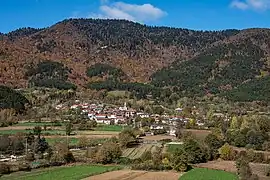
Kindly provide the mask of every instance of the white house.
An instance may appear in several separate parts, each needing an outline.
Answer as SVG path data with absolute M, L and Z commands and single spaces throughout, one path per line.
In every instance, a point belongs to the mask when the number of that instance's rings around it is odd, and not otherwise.
M 152 130 L 160 130 L 164 129 L 164 127 L 159 125 L 151 125 L 150 128 Z
M 110 125 L 111 121 L 110 119 L 100 118 L 96 118 L 96 122 L 100 124 L 105 124 Z
M 176 136 L 176 130 L 172 128 L 169 130 L 169 135 L 172 136 Z
M 137 113 L 138 116 L 142 118 L 149 118 L 151 116 L 149 114 L 143 113 Z
M 71 109 L 75 109 L 79 107 L 77 104 L 75 104 L 70 107 Z
M 122 111 L 127 111 L 128 109 L 126 105 L 126 101 L 124 104 L 124 107 L 119 107 L 119 110 Z

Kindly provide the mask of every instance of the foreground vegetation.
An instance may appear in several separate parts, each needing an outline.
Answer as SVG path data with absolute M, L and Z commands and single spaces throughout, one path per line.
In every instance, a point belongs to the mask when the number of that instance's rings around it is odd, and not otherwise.
M 197 168 L 188 172 L 181 176 L 179 180 L 238 180 L 238 179 L 237 175 L 228 172 L 217 170 L 205 169 L 201 168 Z
M 76 166 L 64 167 L 60 167 L 48 168 L 40 170 L 36 170 L 31 172 L 27 172 L 21 173 L 21 172 L 9 175 L 6 175 L 0 178 L 0 179 L 11 180 L 25 180 L 23 179 L 32 180 L 37 180 L 35 179 L 42 180 L 54 179 L 61 180 L 78 180 L 90 176 L 106 172 L 120 169 L 120 167 L 115 166 L 111 166 L 91 165 L 78 165 Z

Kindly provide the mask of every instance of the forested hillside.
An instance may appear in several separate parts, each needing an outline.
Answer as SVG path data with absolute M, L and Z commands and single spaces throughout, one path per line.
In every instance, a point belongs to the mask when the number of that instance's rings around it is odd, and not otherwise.
M 122 20 L 69 19 L 58 23 L 48 28 L 41 29 L 27 28 L 22 28 L 9 33 L 0 35 L 0 56 L 1 68 L 0 83 L 13 87 L 42 86 L 63 89 L 88 87 L 88 88 L 113 90 L 118 89 L 131 91 L 143 98 L 151 91 L 156 96 L 163 94 L 164 88 L 172 92 L 176 92 L 183 96 L 199 96 L 209 94 L 219 94 L 233 99 L 250 100 L 260 100 L 269 98 L 268 86 L 265 82 L 270 73 L 270 29 L 229 30 L 219 31 L 197 31 L 186 29 L 166 27 L 153 27 Z M 261 91 L 260 99 L 255 93 L 251 94 L 253 86 L 266 84 Z M 249 95 L 242 95 L 250 98 L 240 98 L 239 91 Z M 43 65 L 47 70 L 43 71 Z

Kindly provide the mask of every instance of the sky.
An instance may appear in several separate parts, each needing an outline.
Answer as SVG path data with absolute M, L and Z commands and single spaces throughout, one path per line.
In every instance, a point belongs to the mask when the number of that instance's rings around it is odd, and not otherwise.
M 263 28 L 270 28 L 270 0 L 1 0 L 0 11 L 0 16 L 1 20 L 0 27 L 0 32 L 6 33 L 21 27 L 30 27 L 39 28 L 48 27 L 58 22 L 68 18 L 94 18 L 117 19 L 124 19 L 149 25 L 162 26 L 166 26 L 201 30 L 241 29 L 258 27 Z

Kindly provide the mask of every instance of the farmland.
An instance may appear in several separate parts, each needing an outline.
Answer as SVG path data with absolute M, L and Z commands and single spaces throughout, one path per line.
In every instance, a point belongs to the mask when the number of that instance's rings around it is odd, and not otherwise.
M 95 129 L 95 131 L 106 131 L 121 132 L 123 128 L 124 127 L 117 125 L 98 125 Z
M 147 144 L 143 144 L 136 147 L 130 148 L 125 149 L 123 152 L 123 157 L 126 157 L 132 159 L 137 159 L 141 157 L 144 152 L 150 151 L 154 151 L 155 147 L 157 146 L 161 147 L 161 145 Z
M 196 168 L 186 173 L 179 178 L 179 180 L 195 180 L 193 179 L 200 180 L 238 180 L 238 178 L 235 174 L 219 170 L 215 170 L 200 168 Z
M 168 180 L 166 179 L 174 180 L 178 180 L 180 175 L 181 175 L 180 173 L 172 172 L 152 172 L 144 171 L 126 170 L 120 170 L 118 171 L 108 172 L 103 174 L 92 176 L 88 178 L 84 179 L 85 180 L 140 180 L 144 179 L 147 180 Z
M 176 151 L 176 150 L 181 148 L 182 146 L 182 144 L 168 144 L 166 145 L 167 149 L 166 151 L 172 153 Z
M 62 167 L 46 168 L 46 169 L 31 171 L 33 172 L 22 172 L 14 173 L 10 175 L 6 175 L 0 178 L 0 179 L 11 180 L 25 180 L 23 179 L 32 180 L 37 180 L 35 179 L 42 180 L 54 179 L 61 180 L 77 180 L 93 175 L 115 170 L 119 170 L 120 168 L 116 166 L 110 166 L 90 165 L 76 165 L 78 166 Z
M 63 126 L 63 123 L 59 123 L 45 122 L 24 122 L 16 124 L 13 126 L 34 126 L 32 127 L 37 126 Z
M 228 171 L 229 172 L 236 173 L 237 170 L 235 166 L 235 162 L 233 161 L 228 161 L 219 160 L 215 161 L 210 161 L 206 163 L 201 163 L 196 165 L 196 167 L 205 168 L 220 170 Z M 250 163 L 250 166 L 253 173 L 258 175 L 260 179 L 261 180 L 266 180 L 270 178 L 266 176 L 265 175 L 268 167 L 267 164 L 255 163 Z
M 0 130 L 0 135 L 13 135 L 19 133 L 27 133 L 34 132 L 30 129 L 3 129 L 5 130 L 1 129 Z M 41 134 L 46 135 L 65 135 L 65 131 L 63 130 L 45 130 L 47 131 L 42 131 Z

